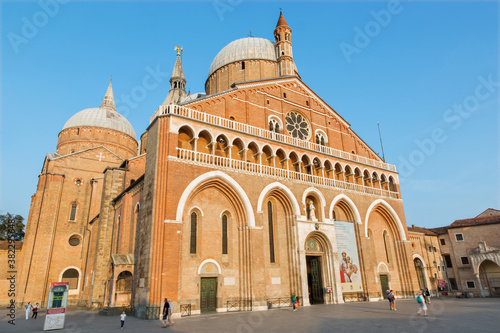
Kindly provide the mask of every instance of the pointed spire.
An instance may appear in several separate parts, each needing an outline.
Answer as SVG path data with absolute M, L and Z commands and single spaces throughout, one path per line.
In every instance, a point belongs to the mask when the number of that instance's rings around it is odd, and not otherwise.
M 186 80 L 183 72 L 182 63 L 179 53 L 177 56 L 172 75 L 171 79 L 176 79 L 178 78 Z
M 288 26 L 288 25 L 280 9 L 280 14 L 279 19 L 277 23 L 276 27 L 281 26 Z
M 115 106 L 114 97 L 112 87 L 112 78 L 110 78 L 110 82 L 108 88 L 104 97 L 102 103 L 100 107 L 103 108 L 110 109 L 116 111 Z
M 186 97 L 185 87 L 186 83 L 186 80 L 184 75 L 182 66 L 181 53 L 183 50 L 181 46 L 176 46 L 175 49 L 177 51 L 177 55 L 174 67 L 170 81 L 171 86 L 168 94 L 166 98 L 163 103 L 163 105 L 176 104 L 180 103 L 182 97 Z

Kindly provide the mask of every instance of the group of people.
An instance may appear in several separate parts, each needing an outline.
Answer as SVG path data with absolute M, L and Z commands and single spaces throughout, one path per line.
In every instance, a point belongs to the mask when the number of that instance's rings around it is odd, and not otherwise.
M 431 303 L 429 290 L 428 289 L 423 289 L 419 290 L 419 292 L 416 298 L 417 302 L 419 305 L 419 309 L 417 313 L 417 315 L 424 314 L 424 317 L 428 317 L 427 310 L 427 305 L 425 304 L 429 304 Z M 390 310 L 397 311 L 396 306 L 395 300 L 395 296 L 392 289 L 387 289 L 386 294 L 387 294 L 387 298 L 390 304 Z
M 36 320 L 39 309 L 39 303 L 35 303 L 37 304 L 34 306 L 30 303 L 29 301 L 27 305 L 25 305 L 26 313 L 26 320 L 30 319 L 29 318 L 30 313 L 32 312 L 32 314 L 31 318 L 35 318 Z

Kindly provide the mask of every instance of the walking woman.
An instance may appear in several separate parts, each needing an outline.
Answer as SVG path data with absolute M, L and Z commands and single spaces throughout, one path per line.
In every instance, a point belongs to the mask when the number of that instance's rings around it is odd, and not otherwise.
M 25 305 L 26 313 L 26 320 L 30 319 L 29 318 L 30 313 L 32 309 L 31 301 L 30 303 L 29 301 L 27 305 Z

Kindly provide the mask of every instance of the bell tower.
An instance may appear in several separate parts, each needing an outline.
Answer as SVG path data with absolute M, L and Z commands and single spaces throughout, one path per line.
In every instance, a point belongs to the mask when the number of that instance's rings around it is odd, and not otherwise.
M 291 34 L 292 30 L 288 25 L 281 11 L 276 27 L 274 31 L 276 50 L 277 59 L 278 63 L 278 75 L 283 76 L 298 75 L 293 59 L 292 47 L 291 38 Z
M 175 49 L 177 53 L 177 56 L 172 75 L 170 79 L 170 90 L 166 98 L 163 103 L 163 105 L 176 104 L 180 102 L 182 98 L 187 96 L 185 89 L 186 81 L 183 71 L 182 65 L 181 54 L 183 51 L 182 47 L 176 45 Z

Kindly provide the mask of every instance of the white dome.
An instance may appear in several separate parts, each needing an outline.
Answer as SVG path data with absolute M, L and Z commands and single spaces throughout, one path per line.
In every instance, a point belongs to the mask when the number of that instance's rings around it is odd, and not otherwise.
M 214 59 L 209 70 L 209 76 L 218 69 L 228 64 L 238 61 L 249 59 L 262 59 L 266 60 L 277 61 L 275 50 L 275 45 L 269 40 L 263 38 L 251 37 L 243 38 L 234 41 L 225 46 L 217 55 Z
M 118 131 L 128 135 L 135 139 L 136 137 L 133 127 L 125 117 L 113 110 L 105 108 L 88 108 L 77 113 L 68 120 L 62 130 L 75 127 L 98 127 L 110 129 Z

